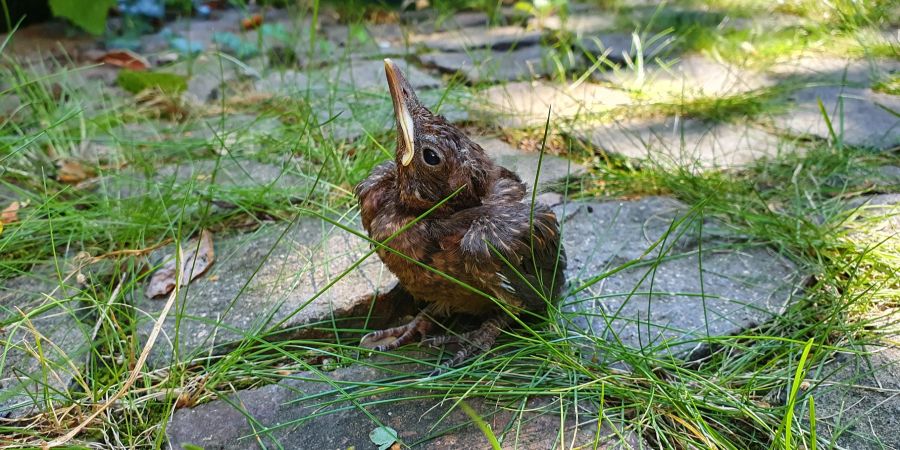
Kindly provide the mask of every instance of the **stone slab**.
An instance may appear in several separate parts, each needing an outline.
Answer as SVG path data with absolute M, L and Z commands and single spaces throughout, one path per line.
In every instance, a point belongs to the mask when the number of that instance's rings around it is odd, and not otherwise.
M 767 76 L 776 81 L 794 80 L 817 81 L 825 81 L 837 84 L 844 84 L 856 87 L 864 87 L 888 75 L 900 73 L 900 61 L 882 58 L 862 59 L 809 53 L 787 58 L 770 67 L 767 71 Z
M 629 158 L 638 159 L 668 167 L 678 167 L 694 170 L 725 168 L 740 168 L 757 159 L 776 156 L 780 153 L 794 151 L 794 147 L 775 136 L 754 126 L 737 123 L 710 123 L 694 119 L 683 119 L 668 117 L 626 120 L 596 125 L 580 126 L 572 132 L 577 137 L 589 142 L 598 149 Z
M 484 26 L 489 24 L 490 19 L 487 13 L 480 11 L 461 11 L 449 16 L 441 14 L 433 8 L 414 11 L 405 11 L 401 13 L 401 21 L 415 31 L 422 34 L 455 30 L 462 28 Z
M 332 97 L 327 96 L 313 99 L 312 106 L 320 123 L 325 125 L 320 128 L 326 135 L 338 140 L 351 140 L 367 138 L 367 133 L 376 136 L 392 132 L 395 128 L 395 119 L 391 102 L 386 86 L 381 92 L 372 92 L 359 95 L 336 96 Z M 449 93 L 441 89 L 430 89 L 417 92 L 418 99 L 432 111 L 443 116 L 452 123 L 467 122 L 469 118 L 469 112 L 463 105 L 469 101 L 459 89 L 450 89 Z
M 365 60 L 351 59 L 323 69 L 303 72 L 294 70 L 272 71 L 255 83 L 255 89 L 262 92 L 281 94 L 309 93 L 315 95 L 325 92 L 339 92 L 344 97 L 347 91 L 387 91 L 383 60 Z M 402 60 L 396 61 L 401 68 L 412 87 L 417 90 L 441 87 L 441 81 Z
M 0 321 L 3 325 L 0 335 L 0 418 L 17 418 L 48 410 L 50 405 L 72 399 L 68 390 L 81 377 L 91 346 L 90 329 L 79 320 L 80 302 L 80 290 L 67 283 L 60 289 L 56 289 L 60 284 L 57 274 L 49 268 L 3 281 L 0 285 Z M 37 356 L 38 351 L 42 352 L 42 357 Z
M 234 83 L 243 79 L 252 79 L 257 78 L 258 74 L 247 66 L 238 64 L 228 58 L 209 53 L 205 53 L 193 59 L 181 61 L 159 70 L 160 72 L 177 74 L 188 78 L 186 91 L 183 95 L 190 100 L 196 103 L 202 103 L 211 102 L 221 98 L 223 87 L 230 83 Z
M 578 46 L 581 50 L 590 53 L 595 59 L 604 54 L 608 60 L 621 66 L 625 65 L 630 61 L 635 62 L 638 54 L 632 34 L 619 32 L 602 32 L 582 35 L 577 40 Z M 674 38 L 666 38 L 654 42 L 642 48 L 642 54 L 645 64 L 653 62 L 653 58 L 663 54 L 670 45 Z M 647 67 L 652 67 L 648 64 Z
M 555 74 L 558 66 L 552 61 L 549 50 L 539 46 L 531 46 L 502 51 L 496 51 L 488 49 L 482 49 L 465 52 L 439 52 L 422 55 L 420 59 L 424 64 L 435 67 L 444 72 L 454 73 L 458 72 L 463 74 L 470 83 L 510 81 L 529 79 Z
M 528 30 L 519 26 L 500 26 L 496 27 L 470 27 L 453 30 L 422 35 L 418 34 L 411 35 L 409 39 L 411 44 L 422 46 L 431 50 L 463 52 L 471 49 L 488 48 L 499 50 L 533 45 L 539 42 L 542 32 L 535 30 Z
M 416 33 L 424 34 L 487 26 L 491 24 L 491 18 L 485 11 L 471 10 L 456 11 L 452 14 L 448 14 L 439 8 L 426 8 L 418 10 L 407 10 L 400 13 L 400 21 Z M 527 21 L 526 13 L 512 6 L 503 5 L 495 10 L 494 25 L 517 23 L 523 23 Z
M 529 187 L 533 186 L 537 172 L 540 156 L 539 152 L 526 152 L 515 148 L 505 142 L 495 138 L 482 138 L 474 139 L 495 162 L 517 173 Z M 582 166 L 559 156 L 544 154 L 540 167 L 541 171 L 537 189 L 539 193 L 552 189 L 585 174 L 587 170 Z
M 880 149 L 891 149 L 900 147 L 900 116 L 887 110 L 900 111 L 900 96 L 878 93 L 866 88 L 857 88 L 837 86 L 819 86 L 798 90 L 790 96 L 795 106 L 784 114 L 773 118 L 773 125 L 789 134 L 831 140 L 830 132 L 819 106 L 820 99 L 827 113 L 835 132 L 845 144 Z
M 589 34 L 598 33 L 602 31 L 616 29 L 615 14 L 604 13 L 597 11 L 570 11 L 570 15 L 564 20 L 557 15 L 542 19 L 538 18 L 534 18 L 529 21 L 531 25 L 554 31 L 563 31 L 572 33 L 578 37 Z
M 711 220 L 703 220 L 702 241 L 698 236 L 699 220 L 686 222 L 669 234 L 664 243 L 651 251 L 650 246 L 665 236 L 673 223 L 688 211 L 687 206 L 671 198 L 648 197 L 637 201 L 577 202 L 555 207 L 558 217 L 563 217 L 562 233 L 568 257 L 568 280 L 573 287 L 632 261 L 641 260 L 646 263 L 607 276 L 578 294 L 563 301 L 562 309 L 569 313 L 575 327 L 587 333 L 656 355 L 671 355 L 688 358 L 707 338 L 731 335 L 764 322 L 780 314 L 791 299 L 798 270 L 791 262 L 765 246 L 738 244 L 739 238 L 729 234 L 723 225 Z M 595 348 L 591 341 L 586 341 L 588 348 Z
M 327 373 L 301 373 L 279 383 L 230 395 L 228 401 L 218 400 L 192 408 L 176 411 L 166 431 L 171 449 L 180 449 L 187 443 L 207 449 L 231 449 L 268 448 L 364 449 L 375 448 L 368 436 L 370 431 L 382 425 L 394 428 L 406 446 L 419 449 L 468 449 L 491 448 L 485 437 L 458 407 L 450 412 L 455 402 L 452 398 L 442 402 L 438 399 L 406 399 L 429 393 L 418 389 L 402 389 L 379 395 L 361 395 L 355 402 L 364 405 L 365 413 L 334 386 L 347 386 L 351 383 L 370 383 L 390 377 L 392 384 L 411 382 L 427 371 L 422 368 L 391 365 L 384 369 L 357 365 Z M 574 407 L 562 406 L 568 412 L 561 430 L 561 405 L 549 398 L 529 400 L 521 417 L 515 411 L 521 407 L 520 400 L 513 403 L 470 398 L 465 401 L 487 422 L 505 449 L 522 448 L 532 449 L 567 448 L 571 445 L 604 450 L 640 448 L 639 438 L 617 421 L 605 419 L 599 431 L 595 414 L 582 410 L 576 420 Z M 623 441 L 615 435 L 612 426 L 625 437 Z M 359 389 L 352 390 L 359 396 Z
M 152 195 L 159 195 L 159 191 L 166 192 L 170 190 L 181 191 L 188 189 L 195 190 L 197 194 L 246 189 L 266 189 L 272 192 L 296 192 L 298 196 L 305 195 L 311 182 L 300 176 L 293 167 L 247 160 L 223 158 L 219 161 L 209 159 L 185 161 L 179 164 L 169 164 L 160 166 L 150 179 L 144 173 L 129 170 L 103 175 L 97 182 L 97 190 L 105 197 L 120 199 Z
M 164 334 L 154 347 L 153 364 L 166 364 L 172 360 L 176 313 L 181 314 L 178 355 L 180 359 L 208 353 L 215 345 L 240 339 L 245 333 L 260 334 L 260 330 L 289 331 L 291 335 L 329 335 L 333 321 L 351 317 L 364 318 L 373 302 L 373 292 L 388 292 L 396 280 L 374 254 L 342 278 L 341 274 L 368 252 L 369 245 L 367 241 L 318 219 L 302 218 L 293 226 L 268 223 L 252 233 L 229 237 L 215 237 L 216 262 L 205 275 L 192 282 L 180 295 L 163 328 Z M 134 297 L 134 305 L 140 311 L 138 329 L 141 336 L 146 337 L 164 304 L 163 300 L 145 298 L 141 289 Z M 164 255 L 171 255 L 174 249 L 170 246 L 154 254 L 153 264 L 161 263 Z M 347 226 L 359 228 L 352 220 L 345 220 Z M 377 322 L 380 312 L 376 309 L 372 321 Z M 339 321 L 340 325 L 351 325 L 353 321 Z M 333 281 L 337 282 L 328 289 L 323 289 Z
M 638 89 L 648 98 L 655 102 L 674 102 L 699 98 L 736 96 L 772 85 L 772 80 L 758 72 L 740 67 L 702 55 L 683 55 L 679 60 L 669 61 L 663 66 L 650 62 L 646 64 L 643 79 L 639 78 L 633 69 L 626 68 L 596 73 L 596 78 L 626 89 Z M 630 48 L 630 40 L 617 42 L 613 39 L 609 45 L 614 51 L 619 50 L 620 60 L 624 60 L 621 56 L 622 51 L 626 51 L 630 55 L 634 55 L 634 50 Z M 654 49 L 644 50 L 647 57 L 652 58 Z M 600 53 L 600 49 L 594 49 L 595 53 Z
M 859 354 L 849 353 L 838 354 L 837 358 L 810 374 L 817 419 L 816 426 L 817 433 L 824 439 L 841 448 L 856 449 L 871 449 L 900 448 L 900 433 L 896 433 L 900 425 L 900 398 L 896 394 L 900 388 L 900 348 L 893 346 L 882 347 L 870 346 L 859 350 Z M 809 418 L 808 403 L 804 400 L 797 417 Z
M 847 202 L 847 208 L 856 214 L 857 222 L 846 223 L 845 226 L 851 230 L 850 237 L 856 240 L 861 241 L 867 245 L 878 245 L 881 249 L 890 251 L 892 245 L 896 251 L 900 251 L 900 240 L 896 239 L 900 232 L 900 194 L 881 194 L 857 198 Z
M 336 81 L 345 85 L 352 86 L 357 90 L 386 90 L 384 62 L 380 60 L 359 60 L 351 61 L 345 65 L 338 65 L 327 70 L 327 79 L 332 83 Z M 414 89 L 435 88 L 441 86 L 441 82 L 437 79 L 404 61 L 395 61 L 403 72 L 407 80 Z
M 399 24 L 393 23 L 369 24 L 364 26 L 360 24 L 344 25 L 330 25 L 322 30 L 329 41 L 333 43 L 335 47 L 343 49 L 352 58 L 360 59 L 378 57 L 389 57 L 401 58 L 411 53 L 411 49 L 406 44 L 403 31 Z M 327 64 L 331 62 L 326 58 L 322 58 L 320 62 Z M 341 58 L 332 58 L 332 60 Z
M 573 88 L 545 82 L 516 82 L 491 87 L 481 92 L 478 97 L 482 101 L 473 105 L 473 116 L 491 122 L 500 126 L 512 128 L 543 127 L 549 110 L 552 106 L 551 119 L 551 126 L 566 124 L 574 119 L 597 116 L 616 108 L 632 104 L 633 100 L 627 92 L 589 83 L 583 83 Z

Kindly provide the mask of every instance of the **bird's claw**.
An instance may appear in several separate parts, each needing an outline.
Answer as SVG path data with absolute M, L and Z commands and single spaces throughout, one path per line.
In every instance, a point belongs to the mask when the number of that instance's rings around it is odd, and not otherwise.
M 371 349 L 378 352 L 382 352 L 394 350 L 413 341 L 417 335 L 422 336 L 430 329 L 432 325 L 431 321 L 422 314 L 418 314 L 413 320 L 406 324 L 401 326 L 371 332 L 363 336 L 359 345 L 362 347 Z

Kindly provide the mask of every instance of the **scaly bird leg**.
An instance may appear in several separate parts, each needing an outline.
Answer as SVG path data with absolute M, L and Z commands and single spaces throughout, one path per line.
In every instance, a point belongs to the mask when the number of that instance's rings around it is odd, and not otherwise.
M 426 345 L 437 346 L 452 343 L 456 343 L 462 346 L 446 366 L 451 368 L 455 367 L 470 357 L 486 352 L 492 348 L 496 340 L 502 329 L 508 325 L 510 320 L 509 316 L 504 313 L 500 313 L 483 322 L 477 329 L 458 335 L 447 335 L 433 336 L 423 339 L 422 343 Z M 439 369 L 434 373 L 440 373 Z
M 371 347 L 373 350 L 381 352 L 394 350 L 413 341 L 417 337 L 424 338 L 427 333 L 434 326 L 429 316 L 430 308 L 426 308 L 415 316 L 413 320 L 404 325 L 368 333 L 361 340 L 360 345 L 365 347 L 367 343 L 377 342 L 389 338 L 396 338 L 395 340 L 382 344 L 376 345 Z

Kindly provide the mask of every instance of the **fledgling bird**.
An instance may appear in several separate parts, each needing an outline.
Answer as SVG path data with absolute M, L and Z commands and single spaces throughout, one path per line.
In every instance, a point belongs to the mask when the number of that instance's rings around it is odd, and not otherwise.
M 490 349 L 501 330 L 511 322 L 510 314 L 546 311 L 547 302 L 556 299 L 564 287 L 565 254 L 560 242 L 559 223 L 551 209 L 525 199 L 526 187 L 517 174 L 494 163 L 479 145 L 471 140 L 459 129 L 423 106 L 396 64 L 386 58 L 385 69 L 395 113 L 398 133 L 395 160 L 378 165 L 356 188 L 364 227 L 373 241 L 383 242 L 396 252 L 380 247 L 376 252 L 405 289 L 416 299 L 428 304 L 409 324 L 373 332 L 363 338 L 363 342 L 395 340 L 375 347 L 379 351 L 392 350 L 418 339 L 431 346 L 457 342 L 461 348 L 448 363 L 451 368 L 471 356 Z M 450 317 L 455 314 L 469 314 L 485 319 L 478 329 L 458 335 L 431 336 L 432 319 Z M 447 201 L 398 234 L 401 229 L 443 200 Z M 445 274 L 481 292 L 475 292 L 439 273 Z

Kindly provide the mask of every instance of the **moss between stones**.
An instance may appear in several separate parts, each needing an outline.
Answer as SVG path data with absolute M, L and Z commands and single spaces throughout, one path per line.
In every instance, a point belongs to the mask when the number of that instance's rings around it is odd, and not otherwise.
M 152 72 L 142 72 L 127 70 L 120 71 L 116 82 L 125 90 L 135 94 L 151 87 L 157 87 L 162 91 L 168 94 L 178 93 L 187 89 L 187 78 L 176 74 Z
M 872 89 L 877 92 L 882 92 L 887 94 L 896 95 L 900 95 L 900 75 L 893 75 L 879 81 L 872 86 Z

